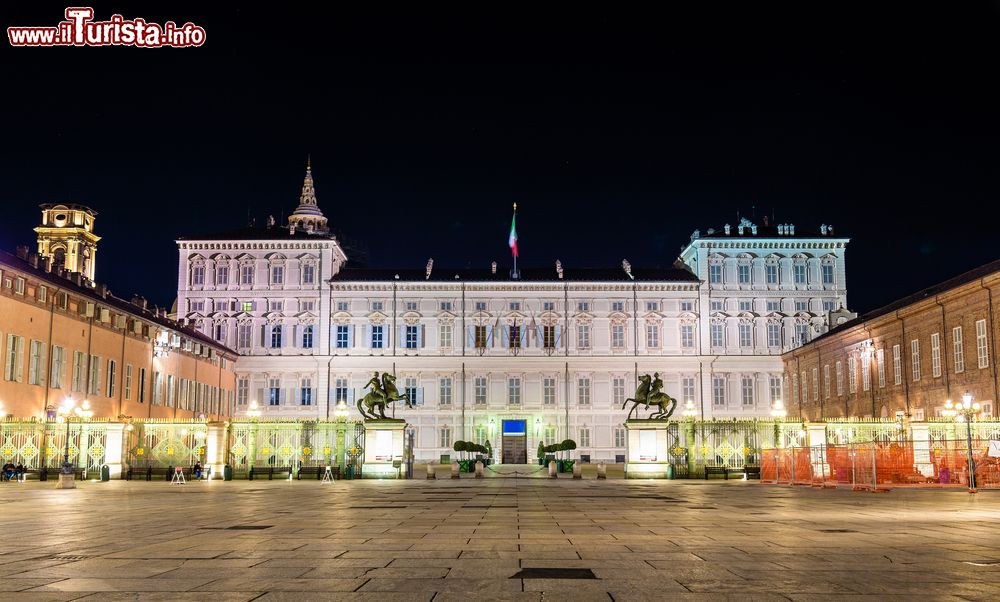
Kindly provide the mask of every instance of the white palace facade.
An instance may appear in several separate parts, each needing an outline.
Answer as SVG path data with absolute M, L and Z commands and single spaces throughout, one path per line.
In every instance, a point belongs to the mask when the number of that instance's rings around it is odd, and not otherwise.
M 796 232 L 794 225 L 738 224 L 694 234 L 671 269 L 632 268 L 625 260 L 618 269 L 561 267 L 523 269 L 515 276 L 504 268 L 450 269 L 413 259 L 417 269 L 354 269 L 319 209 L 308 169 L 299 205 L 285 226 L 274 225 L 179 239 L 178 316 L 241 354 L 237 367 L 236 416 L 247 411 L 255 401 L 264 417 L 333 418 L 336 404 L 343 399 L 357 418 L 355 403 L 373 372 L 392 372 L 414 403 L 412 409 L 395 403 L 394 413 L 414 427 L 417 459 L 435 459 L 450 452 L 455 440 L 507 442 L 506 461 L 532 461 L 539 441 L 576 440 L 579 456 L 613 461 L 625 453 L 624 400 L 635 391 L 637 375 L 658 372 L 669 394 L 679 400 L 676 418 L 686 409 L 704 418 L 767 416 L 783 392 L 781 353 L 846 319 L 845 252 L 848 240 L 824 225 L 816 232 Z M 520 438 L 502 437 L 504 432 L 525 432 Z

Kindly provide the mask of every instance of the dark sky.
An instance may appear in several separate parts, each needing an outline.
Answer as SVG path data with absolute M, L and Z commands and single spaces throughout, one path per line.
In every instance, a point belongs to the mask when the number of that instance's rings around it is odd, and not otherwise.
M 493 3 L 491 14 L 473 14 L 468 4 L 443 14 L 315 12 L 314 3 L 274 3 L 264 8 L 203 2 L 157 8 L 153 3 L 95 4 L 98 20 L 117 12 L 149 21 L 193 21 L 207 29 L 207 45 L 192 49 L 82 48 L 0 48 L 0 113 L 4 143 L 0 149 L 0 247 L 33 242 L 39 202 L 81 202 L 98 210 L 98 277 L 122 297 L 138 291 L 162 305 L 173 301 L 176 283 L 176 237 L 246 225 L 248 211 L 258 220 L 291 212 L 297 203 L 307 153 L 311 153 L 319 202 L 334 228 L 368 245 L 372 267 L 423 267 L 429 256 L 440 266 L 506 264 L 511 202 L 518 201 L 521 265 L 549 266 L 559 257 L 565 266 L 670 265 L 694 228 L 718 227 L 754 211 L 809 228 L 828 222 L 853 239 L 846 254 L 850 306 L 864 311 L 998 257 L 996 205 L 1000 191 L 1000 11 L 995 3 L 900 4 L 873 10 L 874 3 L 801 3 L 764 10 L 765 3 L 713 4 L 705 14 L 621 12 L 584 13 L 584 3 L 551 15 Z M 55 25 L 66 4 L 32 3 L 18 15 L 2 8 L 0 25 Z

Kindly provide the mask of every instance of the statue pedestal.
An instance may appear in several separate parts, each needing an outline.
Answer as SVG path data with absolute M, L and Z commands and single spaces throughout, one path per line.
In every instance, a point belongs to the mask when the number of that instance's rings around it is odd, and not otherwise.
M 75 488 L 75 474 L 65 474 L 61 472 L 58 475 L 57 489 L 71 489 Z
M 672 467 L 669 456 L 667 431 L 670 422 L 666 420 L 653 420 L 631 419 L 626 421 L 625 425 L 627 432 L 627 451 L 625 469 L 625 477 L 631 479 L 662 479 L 669 478 Z
M 365 431 L 364 454 L 362 472 L 362 478 L 387 479 L 394 479 L 401 478 L 401 466 L 404 450 L 404 432 L 407 423 L 403 420 L 366 420 L 364 424 Z

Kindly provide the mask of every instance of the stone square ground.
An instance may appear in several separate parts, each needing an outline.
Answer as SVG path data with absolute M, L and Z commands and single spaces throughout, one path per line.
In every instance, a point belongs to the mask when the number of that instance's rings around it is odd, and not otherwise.
M 0 600 L 156 600 L 265 601 L 360 600 L 391 601 L 544 600 L 845 600 L 850 599 L 991 600 L 1000 595 L 1000 492 L 924 491 L 899 490 L 883 494 L 766 485 L 741 481 L 651 481 L 490 478 L 461 480 L 341 481 L 331 485 L 310 481 L 200 482 L 177 486 L 161 482 L 81 483 L 76 490 L 56 490 L 53 483 L 0 483 Z

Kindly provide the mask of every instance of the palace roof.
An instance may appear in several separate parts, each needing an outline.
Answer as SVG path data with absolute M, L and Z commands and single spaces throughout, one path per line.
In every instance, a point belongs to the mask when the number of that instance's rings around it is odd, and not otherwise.
M 385 282 L 398 281 L 415 282 L 422 281 L 445 282 L 556 282 L 564 281 L 577 282 L 631 282 L 632 278 L 621 268 L 564 268 L 561 280 L 554 267 L 542 268 L 522 268 L 518 278 L 512 278 L 509 269 L 498 267 L 495 274 L 490 268 L 482 269 L 434 267 L 428 277 L 426 269 L 393 269 L 343 268 L 330 282 L 369 281 L 381 281 Z M 672 267 L 670 268 L 632 268 L 631 272 L 635 282 L 667 282 L 698 283 L 698 278 L 686 268 Z

